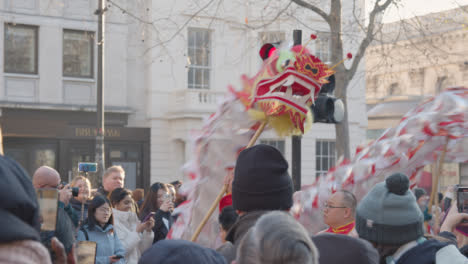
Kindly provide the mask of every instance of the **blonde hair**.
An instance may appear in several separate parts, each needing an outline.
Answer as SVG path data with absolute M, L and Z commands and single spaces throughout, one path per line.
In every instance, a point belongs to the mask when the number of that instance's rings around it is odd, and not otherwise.
M 71 187 L 76 187 L 77 182 L 80 181 L 80 180 L 85 182 L 88 187 L 88 188 L 91 192 L 91 184 L 88 178 L 87 178 L 83 176 L 78 176 L 74 177 L 70 184 Z
M 123 167 L 119 165 L 116 165 L 109 167 L 105 172 L 103 176 L 103 178 L 107 178 L 110 174 L 115 172 L 120 173 L 124 176 L 125 176 L 125 172 L 123 168 L 121 168 Z

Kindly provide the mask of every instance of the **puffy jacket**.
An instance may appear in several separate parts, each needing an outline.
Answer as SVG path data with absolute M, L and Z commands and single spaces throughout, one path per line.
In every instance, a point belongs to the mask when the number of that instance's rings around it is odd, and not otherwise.
M 114 228 L 124 247 L 126 252 L 125 258 L 125 262 L 129 264 L 137 263 L 142 253 L 152 245 L 154 235 L 152 231 L 149 232 L 145 231 L 143 233 L 139 233 L 135 230 L 140 223 L 140 221 L 137 216 L 134 212 L 126 212 L 120 211 L 114 208 L 113 210 L 114 224 Z
M 106 264 L 110 263 L 109 257 L 113 255 L 125 255 L 125 250 L 123 246 L 114 229 L 113 225 L 109 224 L 104 229 L 96 225 L 91 231 L 87 223 L 78 231 L 77 241 L 93 241 L 97 243 L 96 264 Z M 124 264 L 125 262 L 124 258 L 114 263 Z
M 468 259 L 460 253 L 460 251 L 452 244 L 441 242 L 433 239 L 431 240 L 414 242 L 410 242 L 404 245 L 391 257 L 387 258 L 387 263 L 404 264 L 412 264 L 416 263 L 421 264 L 444 264 L 448 263 L 453 264 L 468 264 Z

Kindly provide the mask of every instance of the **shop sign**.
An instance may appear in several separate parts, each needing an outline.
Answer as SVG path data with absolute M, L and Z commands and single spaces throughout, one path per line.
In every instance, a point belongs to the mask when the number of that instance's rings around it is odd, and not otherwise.
M 75 136 L 78 137 L 96 137 L 97 135 L 97 128 L 85 127 L 79 127 L 75 128 Z M 120 137 L 121 132 L 119 128 L 105 128 L 105 137 L 109 137 L 113 138 Z

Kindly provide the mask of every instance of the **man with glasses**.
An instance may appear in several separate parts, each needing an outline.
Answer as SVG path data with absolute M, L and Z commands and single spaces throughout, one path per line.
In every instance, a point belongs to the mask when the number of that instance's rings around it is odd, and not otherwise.
M 355 197 L 351 192 L 344 190 L 340 190 L 331 195 L 325 204 L 323 210 L 323 216 L 325 224 L 327 224 L 329 228 L 318 233 L 328 233 L 341 234 L 348 235 L 354 237 L 359 237 L 355 229 L 355 212 L 357 204 L 357 201 Z
M 41 166 L 34 172 L 32 180 L 35 189 L 48 188 L 52 188 L 59 189 L 59 196 L 58 207 L 63 208 L 70 218 L 75 226 L 78 226 L 78 221 L 79 219 L 78 214 L 72 207 L 69 202 L 72 197 L 72 191 L 68 183 L 65 187 L 61 182 L 59 173 L 54 169 L 50 167 L 46 166 Z

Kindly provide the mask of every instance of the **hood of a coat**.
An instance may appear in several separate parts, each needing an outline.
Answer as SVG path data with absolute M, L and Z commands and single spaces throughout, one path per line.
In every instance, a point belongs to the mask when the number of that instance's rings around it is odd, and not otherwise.
M 235 224 L 231 227 L 226 236 L 226 241 L 228 241 L 236 245 L 239 243 L 243 236 L 247 233 L 250 228 L 254 226 L 256 222 L 262 215 L 272 211 L 253 211 L 244 214 L 240 216 L 239 217 Z
M 21 166 L 10 158 L 0 156 L 0 200 L 5 202 L 0 204 L 0 237 L 0 243 L 30 239 L 39 241 L 39 232 L 40 228 L 39 215 L 39 208 L 35 191 L 30 178 Z
M 423 264 L 430 264 L 435 263 L 436 255 L 437 251 L 449 244 L 435 240 L 429 240 L 419 245 L 418 245 L 402 255 L 396 262 L 398 264 L 410 264 L 414 263 Z

